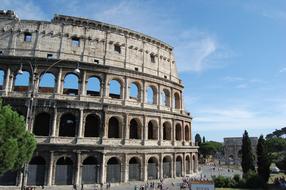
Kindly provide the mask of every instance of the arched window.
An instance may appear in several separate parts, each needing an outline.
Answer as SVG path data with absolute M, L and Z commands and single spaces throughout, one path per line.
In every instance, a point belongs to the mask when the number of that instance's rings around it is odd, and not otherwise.
M 140 181 L 141 179 L 140 175 L 141 173 L 141 169 L 140 160 L 138 158 L 134 157 L 132 157 L 129 161 L 129 181 Z
M 141 137 L 141 128 L 138 121 L 136 119 L 132 119 L 130 122 L 130 128 L 129 130 L 130 134 L 129 138 L 132 139 L 140 139 Z
M 182 175 L 182 160 L 181 156 L 178 156 L 176 159 L 176 175 L 177 177 L 181 177 Z
M 79 84 L 79 80 L 78 76 L 72 73 L 70 73 L 66 75 L 64 79 L 64 84 L 63 93 L 69 95 L 78 95 Z
M 50 122 L 51 118 L 49 113 L 43 112 L 44 113 L 39 113 L 36 117 L 34 122 L 33 133 L 37 136 L 49 136 Z
M 158 138 L 158 128 L 157 124 L 155 120 L 152 120 L 148 122 L 148 139 L 151 140 L 157 140 Z
M 40 156 L 35 156 L 37 157 L 33 157 L 31 161 L 29 162 L 28 169 L 27 185 L 31 185 L 36 186 L 44 185 L 45 183 L 45 179 L 46 163 L 44 159 Z
M 74 115 L 69 113 L 65 113 L 67 114 L 62 115 L 60 122 L 59 132 L 59 136 L 74 137 L 75 137 L 76 129 L 76 119 Z
M 174 101 L 173 104 L 174 102 L 173 107 L 176 109 L 180 109 L 180 97 L 179 93 L 175 92 L 177 93 L 174 93 Z
M 185 141 L 189 141 L 190 140 L 189 136 L 190 136 L 189 128 L 187 124 L 185 127 Z
M 151 157 L 148 161 L 147 172 L 148 170 L 148 180 L 157 179 L 158 179 L 158 161 L 155 157 Z
M 111 80 L 109 86 L 109 97 L 119 99 L 121 98 L 121 85 L 119 81 L 115 80 Z
M 86 117 L 85 126 L 84 136 L 87 137 L 99 137 L 100 129 L 100 120 L 98 116 L 94 114 L 91 114 Z
M 163 127 L 163 140 L 171 140 L 171 132 L 172 134 L 171 129 L 171 124 L 168 122 L 164 122 Z
M 109 119 L 108 130 L 108 138 L 120 138 L 120 128 L 118 119 L 116 117 L 112 117 Z
M 176 126 L 176 140 L 178 141 L 182 140 L 182 133 L 181 126 L 182 125 L 178 124 Z
M 166 89 L 164 89 L 161 93 L 161 105 L 168 107 L 170 106 L 170 92 Z
M 150 104 L 156 104 L 156 98 L 154 88 L 153 89 L 150 85 L 148 88 L 147 86 L 147 97 L 146 95 L 147 99 L 147 103 Z
M 132 99 L 139 100 L 140 98 L 138 85 L 134 82 L 132 83 L 131 83 L 129 91 L 130 95 L 130 97 L 128 98 Z
M 193 162 L 193 165 L 192 163 L 193 169 L 193 173 L 196 173 L 197 169 L 197 159 L 195 155 L 193 155 L 193 160 L 192 158 Z
M 4 88 L 4 79 L 5 73 L 1 68 L 0 71 L 0 90 L 3 90 Z
M 55 76 L 51 73 L 47 73 L 43 74 L 40 78 L 39 88 L 39 92 L 44 93 L 53 93 L 55 88 Z
M 14 91 L 24 92 L 28 90 L 30 78 L 30 73 L 26 71 L 23 71 L 22 75 L 21 73 L 17 73 L 14 85 Z
M 107 177 L 106 182 L 111 183 L 120 182 L 121 180 L 121 166 L 120 161 L 115 157 L 113 157 L 109 159 L 107 163 Z
M 68 157 L 62 157 L 58 159 L 56 163 L 55 183 L 57 185 L 72 185 L 73 183 L 73 161 Z
M 99 79 L 100 78 L 95 77 L 91 77 L 88 79 L 87 88 L 87 95 L 94 96 L 100 96 L 101 83 Z
M 186 174 L 190 174 L 191 166 L 190 168 L 191 165 L 190 161 L 191 163 L 190 158 L 188 154 L 186 157 Z
M 171 173 L 172 169 L 171 165 L 172 167 L 172 160 L 170 156 L 165 156 L 163 159 L 163 177 L 166 178 L 171 178 Z
M 99 183 L 100 167 L 100 166 L 96 158 L 91 156 L 89 157 L 88 157 L 83 161 L 82 172 L 82 184 L 90 184 Z

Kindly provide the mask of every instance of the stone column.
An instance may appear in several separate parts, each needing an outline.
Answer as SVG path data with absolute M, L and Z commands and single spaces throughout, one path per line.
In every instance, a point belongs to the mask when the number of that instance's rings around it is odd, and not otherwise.
M 123 136 L 125 143 L 129 138 L 129 118 L 127 113 L 125 113 L 124 116 L 124 126 L 123 124 L 124 128 L 123 132 L 124 130 L 124 136 Z
M 55 137 L 56 136 L 57 126 L 57 108 L 54 108 L 53 123 L 51 127 L 51 137 Z
M 9 81 L 10 75 L 10 68 L 8 67 L 6 71 L 6 75 L 5 84 L 4 89 L 5 87 L 5 95 L 8 95 L 9 89 L 9 85 L 10 79 Z
M 174 88 L 171 88 L 170 97 L 169 101 L 170 99 L 170 110 L 173 111 L 175 110 L 174 103 L 174 99 L 173 92 L 174 94 L 173 89 Z
M 157 96 L 157 106 L 159 110 L 161 106 L 161 85 L 158 85 Z
M 143 118 L 143 126 L 142 127 L 144 132 L 143 135 L 143 141 L 145 145 L 147 140 L 148 142 L 148 125 L 146 115 L 144 115 Z
M 124 93 L 123 93 L 121 98 L 124 100 L 124 105 L 126 105 L 126 101 L 129 99 L 128 94 L 129 86 L 127 77 L 125 77 L 124 83 L 126 84 L 122 84 L 122 86 L 121 87 Z
M 173 178 L 176 178 L 176 155 L 174 152 L 173 157 L 173 163 L 172 161 L 173 167 Z
M 143 181 L 147 181 L 148 179 L 148 172 L 147 168 L 148 164 L 146 159 L 146 155 L 144 153 L 143 158 Z
M 144 107 L 144 105 L 146 101 L 146 89 L 145 80 L 143 80 L 142 84 L 142 88 L 140 92 L 141 92 L 140 97 L 141 100 L 139 101 L 141 102 L 143 109 Z
M 81 95 L 85 96 L 86 94 L 86 71 L 83 71 L 82 79 L 81 86 Z
M 124 158 L 124 162 L 123 163 L 124 165 L 123 166 L 124 178 L 123 182 L 125 183 L 128 182 L 129 176 L 129 172 L 128 168 L 129 170 L 129 165 L 127 156 L 125 153 Z
M 106 182 L 106 171 L 107 167 L 106 166 L 106 156 L 103 152 L 102 159 L 102 165 L 100 178 L 100 182 L 101 184 L 105 184 Z
M 79 125 L 78 132 L 78 138 L 82 138 L 84 136 L 82 135 L 83 129 L 83 118 L 84 112 L 83 114 L 83 109 L 80 109 L 79 112 L 79 122 L 78 127 Z
M 159 158 L 158 162 L 159 160 L 158 168 L 159 166 L 159 178 L 164 178 L 163 173 L 163 158 L 162 153 L 160 153 Z
M 81 166 L 81 152 L 76 152 L 76 161 L 77 159 L 75 174 L 75 184 L 76 186 L 80 186 L 80 180 Z
M 163 126 L 162 119 L 163 118 L 159 117 L 159 122 L 158 126 L 159 130 L 159 145 L 162 145 L 163 139 Z
M 15 77 L 13 73 L 11 73 L 10 77 L 9 75 L 10 81 L 9 79 L 10 82 L 8 88 L 8 92 L 9 92 L 13 91 L 14 81 Z
M 52 150 L 50 153 L 49 168 L 47 178 L 47 186 L 49 186 L 53 185 L 53 181 L 54 175 L 53 177 L 54 169 L 54 153 Z
M 62 94 L 63 91 L 62 86 L 63 88 L 62 81 L 62 68 L 60 68 L 58 73 L 57 84 L 57 89 L 56 93 L 58 94 Z
M 176 128 L 175 124 L 174 119 L 172 119 L 171 124 L 171 130 L 172 134 L 171 137 L 172 139 L 171 138 L 172 145 L 175 145 L 176 143 Z
M 182 164 L 183 169 L 182 170 L 182 174 L 185 178 L 186 174 L 186 164 L 185 153 L 183 153 Z

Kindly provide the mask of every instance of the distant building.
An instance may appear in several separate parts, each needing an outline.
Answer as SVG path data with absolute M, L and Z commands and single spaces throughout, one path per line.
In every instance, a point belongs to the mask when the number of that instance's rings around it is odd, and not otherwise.
M 226 137 L 228 138 L 224 138 L 224 156 L 225 162 L 226 164 L 230 164 L 239 165 L 241 162 L 241 151 L 242 141 L 242 137 Z M 256 137 L 250 137 L 252 148 L 255 155 L 256 157 L 256 148 L 258 140 L 258 138 Z

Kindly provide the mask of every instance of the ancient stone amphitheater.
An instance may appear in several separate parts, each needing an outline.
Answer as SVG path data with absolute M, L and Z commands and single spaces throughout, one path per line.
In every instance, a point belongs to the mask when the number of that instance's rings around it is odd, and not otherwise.
M 9 104 L 20 114 L 26 118 L 27 129 L 34 133 L 38 144 L 37 149 L 30 163 L 20 171 L 11 171 L 0 177 L 0 186 L 35 186 L 42 185 L 47 186 L 92 184 L 123 183 L 133 181 L 143 181 L 186 176 L 197 172 L 198 165 L 197 158 L 197 147 L 192 143 L 191 124 L 192 119 L 189 113 L 185 112 L 183 102 L 183 86 L 176 70 L 176 64 L 172 47 L 164 42 L 138 32 L 118 26 L 87 19 L 69 16 L 57 15 L 50 21 L 20 20 L 13 11 L 0 11 L 0 92 L 4 103 Z

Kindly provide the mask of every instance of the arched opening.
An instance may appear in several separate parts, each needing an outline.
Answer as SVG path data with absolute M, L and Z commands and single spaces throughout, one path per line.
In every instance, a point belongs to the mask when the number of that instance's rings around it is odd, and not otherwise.
M 176 177 L 181 177 L 182 175 L 182 160 L 181 156 L 177 156 L 176 161 Z
M 93 114 L 91 114 L 86 117 L 85 126 L 84 137 L 99 137 L 100 133 L 100 119 L 97 115 Z
M 138 100 L 140 99 L 139 93 L 139 89 L 138 84 L 137 84 L 134 82 L 132 82 L 130 86 L 129 92 L 130 94 L 129 98 L 131 99 Z
M 120 138 L 120 128 L 118 119 L 116 117 L 112 117 L 109 119 L 108 130 L 108 138 Z
M 193 173 L 196 173 L 197 169 L 197 160 L 195 155 L 193 155 L 193 160 L 192 158 L 193 162 L 193 165 L 192 163 L 193 169 Z
M 94 96 L 100 96 L 101 83 L 99 78 L 97 77 L 91 77 L 88 79 L 87 86 L 87 95 Z
M 4 88 L 4 80 L 5 74 L 4 70 L 0 69 L 0 90 L 3 90 Z
M 191 160 L 190 162 L 190 156 L 187 155 L 186 158 L 186 174 L 190 174 L 191 167 L 190 169 L 191 162 L 190 164 Z
M 129 136 L 130 134 L 129 138 L 132 139 L 141 139 L 141 128 L 139 124 L 136 119 L 132 119 L 130 122 L 130 127 L 129 132 L 130 132 Z
M 29 84 L 30 78 L 30 73 L 26 71 L 22 71 L 24 72 L 21 75 L 19 72 L 16 76 L 16 77 L 14 85 L 14 91 L 23 92 L 28 91 Z
M 16 171 L 11 171 L 11 170 L 6 172 L 0 176 L 0 185 L 3 186 L 15 186 L 17 181 L 17 176 L 18 172 Z
M 91 156 L 89 157 L 88 157 L 83 161 L 82 170 L 82 184 L 90 184 L 99 183 L 100 167 L 100 166 L 96 158 Z
M 185 141 L 189 141 L 191 139 L 189 138 L 190 134 L 189 128 L 186 124 L 185 129 Z
M 60 136 L 71 137 L 75 137 L 76 129 L 76 119 L 74 115 L 70 113 L 65 113 L 67 114 L 62 115 L 60 120 L 59 135 Z
M 148 173 L 148 180 L 157 179 L 158 179 L 158 162 L 156 158 L 155 157 L 151 157 L 148 161 L 148 169 L 147 167 Z
M 117 183 L 121 181 L 121 166 L 120 161 L 115 157 L 113 157 L 109 159 L 107 163 L 107 177 L 106 182 L 109 183 Z
M 163 140 L 171 140 L 171 132 L 172 134 L 171 129 L 171 124 L 168 122 L 164 122 L 163 125 Z
M 68 157 L 62 157 L 58 159 L 56 163 L 55 181 L 56 186 L 57 185 L 72 185 L 73 179 L 73 161 Z
M 170 156 L 165 156 L 163 159 L 163 177 L 166 178 L 170 178 L 172 177 L 171 173 L 172 175 L 171 171 L 172 171 L 171 165 L 172 167 L 172 160 Z
M 121 85 L 119 81 L 115 80 L 111 80 L 109 84 L 109 97 L 117 99 L 120 99 L 121 97 Z
M 33 157 L 31 161 L 29 163 L 28 167 L 28 171 L 27 184 L 30 185 L 34 185 L 39 186 L 44 185 L 45 181 L 45 177 L 46 163 L 44 159 L 40 156 L 35 156 L 37 157 Z
M 139 181 L 141 180 L 140 176 L 141 172 L 141 168 L 140 161 L 138 158 L 134 157 L 130 159 L 129 162 L 129 181 Z
M 43 73 L 45 74 L 41 75 L 40 79 L 39 88 L 39 92 L 44 93 L 54 93 L 55 87 L 55 83 L 56 79 L 54 75 L 51 73 Z
M 50 123 L 51 119 L 50 114 L 45 112 L 41 113 L 39 113 L 36 117 L 34 122 L 33 133 L 37 136 L 49 136 Z
M 164 106 L 169 107 L 170 105 L 170 94 L 169 90 L 165 89 L 161 92 L 161 105 Z
M 64 79 L 64 83 L 63 94 L 72 95 L 78 95 L 79 84 L 79 80 L 78 76 L 72 73 L 70 73 L 66 75 Z
M 174 102 L 173 107 L 176 109 L 180 109 L 180 96 L 178 92 L 174 93 Z
M 152 120 L 148 122 L 148 139 L 151 140 L 157 140 L 158 138 L 158 127 L 156 121 Z
M 156 104 L 156 103 L 155 88 L 150 86 L 148 87 L 147 88 L 147 94 L 146 95 L 147 99 L 147 103 L 150 104 Z
M 181 125 L 180 124 L 176 124 L 176 139 L 177 141 L 181 141 L 182 139 L 182 134 Z

